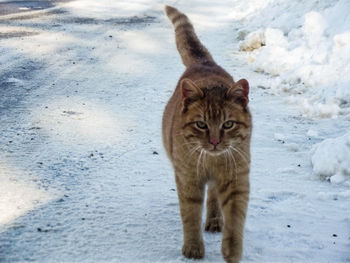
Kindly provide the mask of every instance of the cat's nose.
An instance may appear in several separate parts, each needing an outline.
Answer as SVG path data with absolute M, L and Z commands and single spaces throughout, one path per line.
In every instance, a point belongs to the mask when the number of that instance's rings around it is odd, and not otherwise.
M 220 140 L 218 139 L 211 139 L 210 142 L 212 145 L 217 146 L 220 142 Z

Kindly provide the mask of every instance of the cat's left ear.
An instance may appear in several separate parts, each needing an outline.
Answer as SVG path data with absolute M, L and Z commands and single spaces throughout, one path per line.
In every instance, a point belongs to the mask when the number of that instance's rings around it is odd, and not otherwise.
M 245 79 L 240 79 L 240 80 L 233 84 L 228 90 L 226 94 L 226 97 L 229 99 L 233 99 L 236 103 L 240 104 L 245 108 L 247 105 L 249 101 L 248 95 L 249 93 L 249 84 L 247 80 Z

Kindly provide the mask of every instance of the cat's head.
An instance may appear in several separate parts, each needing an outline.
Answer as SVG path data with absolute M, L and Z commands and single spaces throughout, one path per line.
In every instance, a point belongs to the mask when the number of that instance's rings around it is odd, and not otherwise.
M 249 85 L 246 79 L 242 79 L 228 86 L 220 85 L 221 86 L 200 87 L 189 79 L 183 79 L 180 83 L 181 93 L 182 91 L 183 113 L 182 124 L 184 136 L 190 146 L 197 149 L 197 151 L 204 150 L 211 155 L 219 155 L 228 151 L 232 152 L 232 148 L 237 148 L 238 144 L 248 143 L 251 135 L 251 116 L 247 106 L 248 102 Z

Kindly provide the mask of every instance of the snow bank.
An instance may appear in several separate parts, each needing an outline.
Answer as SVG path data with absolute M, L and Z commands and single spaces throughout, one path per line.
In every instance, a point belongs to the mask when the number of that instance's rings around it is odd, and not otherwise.
M 350 186 L 350 131 L 344 135 L 340 137 L 333 139 L 327 139 L 320 143 L 314 145 L 310 152 L 311 161 L 313 166 L 313 173 L 321 178 L 329 180 L 333 183 L 342 183 L 346 184 Z
M 283 91 L 290 95 L 289 101 L 300 105 L 301 112 L 306 116 L 331 117 L 336 117 L 340 115 L 350 115 L 350 17 L 349 13 L 350 7 L 350 1 L 346 0 L 334 1 L 331 6 L 319 12 L 313 11 L 307 12 L 298 24 L 292 16 L 289 20 L 282 16 L 274 16 L 277 21 L 273 21 L 274 28 L 269 27 L 250 32 L 240 44 L 240 50 L 245 51 L 250 51 L 247 56 L 255 71 L 267 73 L 276 77 L 270 84 L 272 91 L 277 92 Z M 309 0 L 309 5 L 313 4 L 313 9 L 316 10 L 317 5 L 322 4 Z M 295 17 L 305 11 L 295 8 Z M 280 10 L 283 14 L 284 4 L 280 3 Z M 270 9 L 277 14 L 278 10 Z

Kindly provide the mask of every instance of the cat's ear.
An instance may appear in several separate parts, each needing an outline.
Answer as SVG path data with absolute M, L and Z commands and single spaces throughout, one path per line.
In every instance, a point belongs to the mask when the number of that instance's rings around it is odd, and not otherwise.
M 245 108 L 247 105 L 249 101 L 248 95 L 249 93 L 249 84 L 247 80 L 245 79 L 241 79 L 232 85 L 228 90 L 226 94 L 226 98 L 234 100 L 237 103 L 242 105 Z
M 189 79 L 186 78 L 182 80 L 180 84 L 182 95 L 182 99 L 186 99 L 188 98 L 194 100 L 201 98 L 204 96 L 203 92 L 194 82 Z

